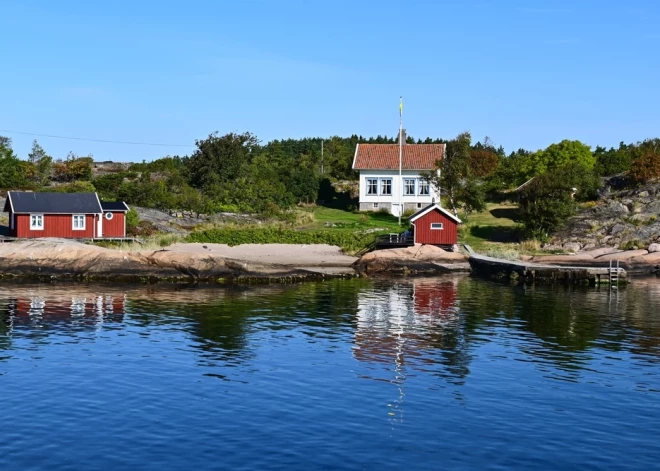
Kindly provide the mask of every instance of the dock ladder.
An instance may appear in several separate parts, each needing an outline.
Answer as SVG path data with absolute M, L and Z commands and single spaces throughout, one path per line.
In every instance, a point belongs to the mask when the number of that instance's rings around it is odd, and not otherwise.
M 609 271 L 608 269 L 610 288 L 618 288 L 618 282 L 620 270 L 620 261 L 616 259 L 616 264 L 612 263 L 615 261 L 610 260 Z

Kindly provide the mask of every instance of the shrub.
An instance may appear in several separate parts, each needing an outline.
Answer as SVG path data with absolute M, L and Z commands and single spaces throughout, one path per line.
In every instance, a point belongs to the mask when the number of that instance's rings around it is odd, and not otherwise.
M 660 178 L 660 153 L 650 151 L 643 154 L 633 161 L 629 174 L 631 179 L 639 183 L 644 183 L 650 180 Z
M 274 227 L 253 227 L 249 228 L 217 228 L 191 233 L 187 238 L 188 242 L 225 244 L 232 246 L 246 244 L 270 244 L 274 243 L 291 244 L 324 244 L 340 246 L 345 252 L 357 252 L 374 241 L 376 235 L 339 231 L 298 231 Z

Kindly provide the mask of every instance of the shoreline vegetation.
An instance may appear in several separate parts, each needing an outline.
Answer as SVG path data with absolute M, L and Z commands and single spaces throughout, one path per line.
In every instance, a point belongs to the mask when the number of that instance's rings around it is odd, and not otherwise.
M 69 263 L 69 267 L 102 257 L 115 260 L 118 254 L 136 264 L 135 280 L 151 276 L 145 267 L 161 267 L 166 276 L 200 279 L 222 274 L 233 277 L 258 275 L 257 260 L 241 272 L 234 263 L 239 258 L 202 253 L 183 255 L 182 246 L 206 245 L 240 247 L 256 244 L 284 244 L 293 247 L 333 246 L 350 257 L 371 244 L 378 235 L 404 232 L 408 227 L 407 217 L 400 226 L 396 218 L 385 212 L 358 212 L 357 174 L 352 168 L 355 145 L 361 142 L 391 144 L 398 140 L 385 136 L 366 138 L 362 136 L 276 140 L 263 144 L 251 133 L 214 134 L 196 141 L 196 150 L 187 156 L 169 156 L 142 163 L 95 162 L 92 156 L 70 155 L 54 160 L 35 139 L 31 153 L 23 160 L 13 152 L 10 139 L 0 136 L 0 200 L 8 189 L 73 192 L 97 191 L 102 200 L 123 200 L 132 208 L 127 215 L 127 234 L 143 241 L 138 244 L 99 242 L 80 252 L 81 260 Z M 407 137 L 406 143 L 446 143 L 445 157 L 427 177 L 430 183 L 442 189 L 442 206 L 456 212 L 464 222 L 459 229 L 459 241 L 483 255 L 509 260 L 534 261 L 543 256 L 565 256 L 556 263 L 601 263 L 601 258 L 588 259 L 589 252 L 598 249 L 631 250 L 619 258 L 632 265 L 636 256 L 652 264 L 660 247 L 660 202 L 660 139 L 652 139 L 608 149 L 599 146 L 593 149 L 579 141 L 565 140 L 536 151 L 521 149 L 507 154 L 488 138 L 474 143 L 468 132 L 451 139 Z M 416 252 L 378 256 L 372 263 L 396 273 L 422 273 L 430 270 L 420 262 L 457 267 L 446 255 Z M 60 276 L 68 268 L 39 265 L 29 258 L 24 264 L 41 276 Z M 98 276 L 93 269 L 77 268 L 70 273 Z M 3 257 L 10 265 L 23 257 L 18 249 L 11 258 Z M 32 248 L 35 241 L 12 243 Z M 296 266 L 284 263 L 286 275 Z M 0 226 L 8 223 L 6 217 L 0 217 Z

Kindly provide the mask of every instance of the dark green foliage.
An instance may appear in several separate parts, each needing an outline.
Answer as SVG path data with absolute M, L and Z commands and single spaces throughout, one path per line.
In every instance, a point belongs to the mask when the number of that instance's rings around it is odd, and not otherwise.
M 214 229 L 192 233 L 187 237 L 190 242 L 227 244 L 231 246 L 246 244 L 265 244 L 274 243 L 297 244 L 322 244 L 337 245 L 346 251 L 355 252 L 367 246 L 375 240 L 375 234 L 363 234 L 345 231 L 299 231 L 270 227 L 257 227 L 253 228 L 239 229 L 232 228 Z
M 522 190 L 520 208 L 521 218 L 529 236 L 543 241 L 553 232 L 561 228 L 565 221 L 575 213 L 577 208 L 576 201 L 586 201 L 596 199 L 601 180 L 593 172 L 574 162 L 538 176 Z
M 618 149 L 611 148 L 608 150 L 600 146 L 596 147 L 594 154 L 596 160 L 595 169 L 598 175 L 603 176 L 610 176 L 625 172 L 630 170 L 633 156 L 630 147 L 621 142 Z
M 90 192 L 96 192 L 96 188 L 92 183 L 88 181 L 84 181 L 80 180 L 60 185 L 48 187 L 43 187 L 38 191 L 48 192 L 67 193 Z
M 202 189 L 234 180 L 240 176 L 243 165 L 249 164 L 258 146 L 257 137 L 249 133 L 238 134 L 232 133 L 222 136 L 211 134 L 207 139 L 196 141 L 197 149 L 188 160 L 186 166 L 191 186 Z
M 21 160 L 15 155 L 11 146 L 11 139 L 2 137 L 0 141 L 0 188 L 5 189 L 15 189 L 28 187 L 30 183 L 28 177 L 29 173 L 27 163 Z

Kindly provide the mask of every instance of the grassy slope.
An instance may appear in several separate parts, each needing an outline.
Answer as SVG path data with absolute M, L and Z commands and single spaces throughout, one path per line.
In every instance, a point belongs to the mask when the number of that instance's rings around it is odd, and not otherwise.
M 313 209 L 314 222 L 301 227 L 302 230 L 320 230 L 318 229 L 328 230 L 363 231 L 370 230 L 378 233 L 401 232 L 406 230 L 409 225 L 407 219 L 402 219 L 402 225 L 398 226 L 398 219 L 390 214 L 379 212 L 371 212 L 357 213 L 319 206 Z

